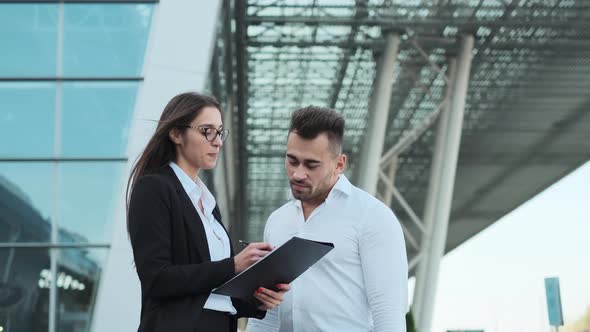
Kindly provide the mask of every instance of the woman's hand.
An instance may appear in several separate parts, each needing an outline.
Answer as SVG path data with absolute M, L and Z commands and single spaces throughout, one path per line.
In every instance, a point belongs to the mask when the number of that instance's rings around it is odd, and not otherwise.
M 262 304 L 257 308 L 260 310 L 267 310 L 272 309 L 279 305 L 283 300 L 283 296 L 286 292 L 290 290 L 290 284 L 277 284 L 276 287 L 279 291 L 275 291 L 265 288 L 261 287 L 256 290 L 254 297 L 259 300 Z
M 241 272 L 265 256 L 272 251 L 273 247 L 267 243 L 262 242 L 260 243 L 250 243 L 247 247 L 234 257 L 234 268 L 236 274 Z

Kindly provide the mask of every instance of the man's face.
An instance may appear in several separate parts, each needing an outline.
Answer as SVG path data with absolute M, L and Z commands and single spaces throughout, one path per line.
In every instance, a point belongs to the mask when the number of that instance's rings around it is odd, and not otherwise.
M 305 202 L 321 204 L 325 199 L 336 182 L 339 174 L 343 171 L 346 160 L 346 156 L 342 154 L 337 154 L 330 146 L 327 134 L 323 133 L 312 139 L 305 139 L 301 137 L 295 132 L 291 132 L 288 137 L 285 165 L 292 193 L 295 198 Z

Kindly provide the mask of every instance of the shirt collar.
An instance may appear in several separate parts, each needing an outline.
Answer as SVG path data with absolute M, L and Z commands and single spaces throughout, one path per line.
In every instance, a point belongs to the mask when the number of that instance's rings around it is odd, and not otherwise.
M 186 193 L 193 199 L 201 199 L 203 206 L 204 210 L 208 213 L 212 212 L 216 204 L 215 198 L 214 197 L 199 177 L 194 180 L 189 177 L 176 163 L 170 162 L 169 164 L 172 169 L 181 183 Z
M 338 179 L 336 183 L 330 192 L 326 200 L 329 201 L 338 193 L 343 193 L 346 197 L 350 195 L 352 189 L 352 185 L 344 174 L 340 174 Z

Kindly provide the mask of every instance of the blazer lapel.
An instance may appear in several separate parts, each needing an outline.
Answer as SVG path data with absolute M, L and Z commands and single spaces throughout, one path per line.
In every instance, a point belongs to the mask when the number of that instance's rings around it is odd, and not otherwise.
M 169 166 L 165 168 L 169 176 L 173 177 L 174 184 L 179 198 L 179 204 L 182 211 L 183 217 L 188 233 L 188 242 L 195 245 L 201 261 L 211 261 L 206 233 L 201 219 L 184 188 L 174 173 L 174 171 Z

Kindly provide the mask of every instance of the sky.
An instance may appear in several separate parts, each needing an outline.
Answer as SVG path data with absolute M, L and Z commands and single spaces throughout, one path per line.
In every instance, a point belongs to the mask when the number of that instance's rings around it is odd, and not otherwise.
M 482 329 L 488 332 L 550 331 L 545 300 L 544 277 L 559 277 L 565 323 L 576 321 L 590 306 L 590 162 L 588 162 L 460 246 L 445 256 L 441 264 L 432 332 L 441 332 L 453 329 Z

